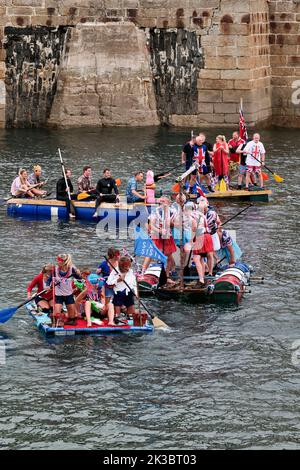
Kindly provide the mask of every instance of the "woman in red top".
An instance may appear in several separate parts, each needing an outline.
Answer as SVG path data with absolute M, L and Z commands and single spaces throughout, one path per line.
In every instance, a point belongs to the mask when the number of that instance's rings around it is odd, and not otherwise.
M 229 188 L 229 180 L 228 176 L 229 172 L 229 164 L 228 166 L 229 158 L 229 149 L 225 136 L 219 134 L 216 138 L 216 142 L 213 148 L 213 157 L 214 175 L 215 173 L 214 181 L 214 185 L 215 185 L 224 178 L 226 185 L 227 192 Z
M 49 264 L 43 267 L 41 272 L 36 276 L 32 280 L 28 285 L 27 290 L 27 296 L 29 300 L 32 295 L 32 290 L 36 287 L 38 292 L 42 291 L 47 287 L 46 282 L 52 273 L 53 266 Z M 52 289 L 50 287 L 48 291 L 35 298 L 35 301 L 38 307 L 45 313 L 50 313 L 51 309 L 53 306 L 53 301 L 52 297 L 53 297 Z

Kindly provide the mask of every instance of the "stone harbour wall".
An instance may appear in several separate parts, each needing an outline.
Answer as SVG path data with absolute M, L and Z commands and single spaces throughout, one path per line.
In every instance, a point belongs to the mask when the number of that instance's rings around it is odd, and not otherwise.
M 134 126 L 151 125 L 200 126 L 235 126 L 238 122 L 238 113 L 241 98 L 248 125 L 265 124 L 300 126 L 300 36 L 300 0 L 0 0 L 0 127 Z

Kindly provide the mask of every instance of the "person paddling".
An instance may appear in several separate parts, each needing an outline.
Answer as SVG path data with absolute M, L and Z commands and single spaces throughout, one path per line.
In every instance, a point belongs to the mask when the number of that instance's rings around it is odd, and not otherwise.
M 42 197 L 46 195 L 46 191 L 44 191 L 37 189 L 36 185 L 31 185 L 28 179 L 28 172 L 24 169 L 20 169 L 18 175 L 14 180 L 11 186 L 11 192 L 12 196 L 20 198 L 25 198 Z
M 75 218 L 75 216 L 71 211 L 71 202 L 68 196 L 68 189 L 69 187 L 71 200 L 75 200 L 77 199 L 77 195 L 73 193 L 73 185 L 71 181 L 71 179 L 72 173 L 70 169 L 66 169 L 66 180 L 63 175 L 57 182 L 56 187 L 56 199 L 61 201 L 65 201 L 68 214 L 70 218 Z M 67 181 L 68 187 L 67 189 L 66 181 Z
M 52 274 L 53 268 L 52 264 L 48 264 L 42 267 L 42 271 L 36 276 L 32 280 L 28 285 L 27 290 L 27 298 L 31 300 L 33 288 L 37 288 L 37 292 L 42 292 L 46 287 L 46 283 Z M 53 305 L 52 293 L 52 289 L 50 287 L 49 290 L 40 295 L 35 298 L 36 305 L 40 308 L 43 313 L 51 313 Z
M 78 194 L 84 193 L 88 193 L 90 195 L 83 200 L 88 201 L 96 199 L 97 195 L 96 194 L 96 189 L 94 186 L 93 187 L 91 173 L 92 175 L 91 167 L 87 165 L 83 167 L 83 174 L 79 177 L 77 181 L 78 187 Z

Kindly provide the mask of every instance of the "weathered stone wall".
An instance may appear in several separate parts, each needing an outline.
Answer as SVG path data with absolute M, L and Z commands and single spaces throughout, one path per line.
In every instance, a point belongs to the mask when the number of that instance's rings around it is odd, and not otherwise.
M 106 125 L 150 125 L 164 123 L 179 125 L 233 125 L 237 123 L 240 98 L 243 98 L 246 120 L 253 125 L 260 122 L 299 126 L 299 107 L 292 102 L 292 85 L 299 75 L 300 58 L 299 53 L 299 0 L 0 0 L 0 125 L 42 125 L 46 122 L 51 126 Z M 5 53 L 10 51 L 9 28 L 32 28 L 31 42 L 36 40 L 38 28 L 66 28 L 69 38 L 54 62 L 52 52 L 44 68 L 47 73 L 55 66 L 52 83 L 46 81 L 34 100 L 26 91 L 26 73 L 21 72 L 39 63 L 40 51 L 32 59 L 25 58 L 18 76 L 18 87 L 12 88 L 12 63 Z M 18 54 L 21 56 L 26 44 L 25 34 L 23 44 L 18 41 Z M 26 106 L 42 108 L 25 112 Z M 13 97 L 13 89 L 17 92 L 17 99 Z
M 295 127 L 300 127 L 300 0 L 292 0 L 288 1 L 276 0 L 270 0 L 270 56 L 272 71 L 272 111 L 274 124 L 279 125 Z

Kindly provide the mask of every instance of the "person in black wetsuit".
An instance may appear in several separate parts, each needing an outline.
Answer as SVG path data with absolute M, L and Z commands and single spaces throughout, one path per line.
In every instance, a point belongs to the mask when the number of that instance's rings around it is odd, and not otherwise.
M 112 178 L 110 170 L 107 167 L 103 172 L 103 177 L 97 182 L 96 191 L 97 195 L 96 208 L 95 212 L 93 216 L 96 217 L 98 216 L 99 207 L 102 202 L 115 203 L 119 203 L 119 192 L 116 183 L 115 179 Z M 114 195 L 113 193 L 114 190 Z
M 66 182 L 64 176 L 63 176 L 57 181 L 56 188 L 56 199 L 61 201 L 65 201 L 66 203 L 67 210 L 70 217 L 75 217 L 75 216 L 72 212 L 71 203 L 69 199 L 67 189 Z M 70 192 L 71 200 L 76 200 L 77 198 L 77 194 L 73 194 L 73 189 L 74 191 L 73 185 L 71 181 L 71 178 L 72 174 L 70 169 L 66 169 L 66 172 L 65 170 L 68 185 Z

